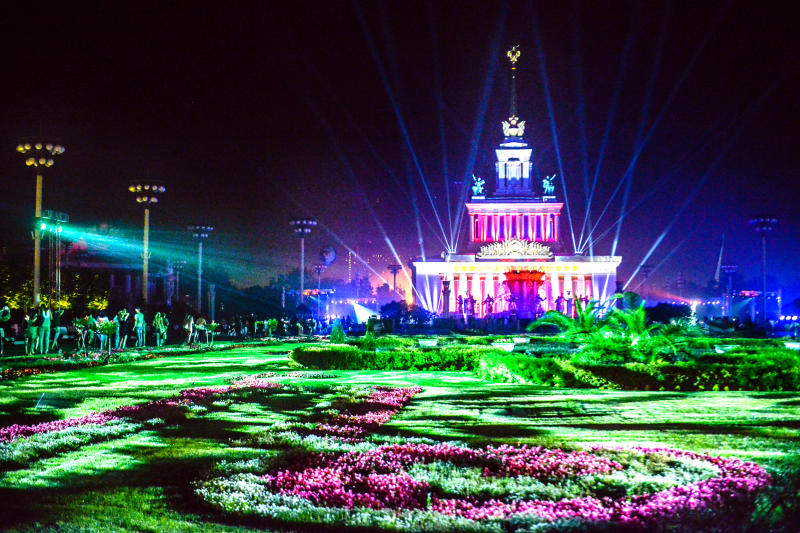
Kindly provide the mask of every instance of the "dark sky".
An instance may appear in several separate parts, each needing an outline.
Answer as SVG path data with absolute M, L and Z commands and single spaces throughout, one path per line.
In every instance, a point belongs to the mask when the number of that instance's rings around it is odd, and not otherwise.
M 759 241 L 746 223 L 749 216 L 769 212 L 781 220 L 769 243 L 770 274 L 794 297 L 800 296 L 799 249 L 798 60 L 797 11 L 776 2 L 557 2 L 500 4 L 493 2 L 313 2 L 199 3 L 97 2 L 35 7 L 4 13 L 0 26 L 3 80 L 0 125 L 0 206 L 7 231 L 1 244 L 21 243 L 32 214 L 34 186 L 13 148 L 21 137 L 41 134 L 59 139 L 68 149 L 45 179 L 44 207 L 67 211 L 80 226 L 106 222 L 135 232 L 142 216 L 126 187 L 129 181 L 147 176 L 164 181 L 168 191 L 153 215 L 155 238 L 180 250 L 186 224 L 205 223 L 218 227 L 207 252 L 243 286 L 259 282 L 296 264 L 297 245 L 286 222 L 294 214 L 314 214 L 333 234 L 320 230 L 308 241 L 311 258 L 325 244 L 335 245 L 340 257 L 331 273 L 342 276 L 343 242 L 362 251 L 387 253 L 381 226 L 404 260 L 420 254 L 415 212 L 419 218 L 426 255 L 438 256 L 443 249 L 432 202 L 449 234 L 446 182 L 455 208 L 461 178 L 474 172 L 491 182 L 501 122 L 508 114 L 508 64 L 504 56 L 510 44 L 520 43 L 519 103 L 538 174 L 564 173 L 576 235 L 579 239 L 587 203 L 584 182 L 594 178 L 608 122 L 610 127 L 591 207 L 599 255 L 610 253 L 626 185 L 613 194 L 637 152 L 628 198 L 631 213 L 622 222 L 617 253 L 624 257 L 619 277 L 627 279 L 665 230 L 648 263 L 662 266 L 652 277 L 657 285 L 680 270 L 688 280 L 703 284 L 712 276 L 724 233 L 726 237 L 725 262 L 739 264 L 746 279 L 758 278 Z M 561 227 L 571 249 L 567 221 Z M 637 136 L 647 142 L 636 151 Z

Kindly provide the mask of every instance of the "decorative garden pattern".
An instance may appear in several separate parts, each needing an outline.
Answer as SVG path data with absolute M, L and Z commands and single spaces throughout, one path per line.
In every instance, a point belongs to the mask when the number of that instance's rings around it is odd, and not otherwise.
M 723 524 L 751 508 L 756 494 L 772 482 L 765 470 L 752 463 L 667 448 L 596 449 L 570 452 L 536 447 L 492 446 L 476 449 L 450 444 L 409 443 L 383 446 L 340 454 L 310 454 L 288 466 L 259 475 L 249 473 L 214 479 L 200 484 L 196 491 L 208 502 L 228 512 L 258 515 L 287 522 L 306 522 L 335 525 L 380 527 L 410 531 L 436 529 L 504 531 L 520 527 L 556 525 L 568 521 L 589 529 L 609 527 L 640 531 L 692 526 L 699 531 L 710 524 Z M 642 492 L 660 486 L 661 490 Z

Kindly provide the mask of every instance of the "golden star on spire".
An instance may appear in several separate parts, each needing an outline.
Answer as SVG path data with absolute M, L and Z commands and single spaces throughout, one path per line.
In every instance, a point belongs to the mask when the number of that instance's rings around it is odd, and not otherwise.
M 516 69 L 516 62 L 520 56 L 519 45 L 515 45 L 507 52 L 507 56 L 512 64 L 512 69 Z

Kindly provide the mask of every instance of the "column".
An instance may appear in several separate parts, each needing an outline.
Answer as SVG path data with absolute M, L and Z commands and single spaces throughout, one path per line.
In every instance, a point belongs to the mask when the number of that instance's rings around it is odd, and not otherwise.
M 574 295 L 573 292 L 572 278 L 571 273 L 567 271 L 564 274 L 563 286 L 563 290 L 562 294 L 568 301 L 572 299 Z
M 550 309 L 555 309 L 555 303 L 557 299 L 560 294 L 559 283 L 559 276 L 557 272 L 551 272 L 551 286 L 550 305 Z
M 582 273 L 577 276 L 577 285 L 575 293 L 579 298 L 583 298 L 586 294 L 586 284 L 585 277 Z
M 557 241 L 558 239 L 558 235 L 559 219 L 560 215 L 556 214 L 555 216 L 554 214 L 553 230 L 554 236 L 553 241 Z

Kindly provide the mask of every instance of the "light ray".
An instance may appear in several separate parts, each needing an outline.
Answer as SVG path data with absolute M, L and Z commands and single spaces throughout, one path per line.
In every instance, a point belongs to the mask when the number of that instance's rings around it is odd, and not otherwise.
M 435 202 L 413 147 L 407 127 L 401 111 L 388 80 L 388 77 L 378 54 L 377 48 L 359 6 L 357 2 L 353 4 L 369 49 L 375 64 L 378 69 L 383 85 L 393 109 L 407 150 L 411 157 L 420 180 L 422 184 L 432 208 L 446 247 L 449 249 L 451 247 Z
M 553 138 L 555 153 L 559 170 L 559 174 L 566 211 L 567 218 L 569 225 L 572 242 L 572 249 L 576 251 L 576 242 L 571 213 L 571 209 L 567 191 L 565 175 L 561 155 L 554 108 L 548 80 L 545 56 L 543 49 L 542 41 L 539 33 L 535 13 L 532 22 L 532 28 L 538 56 L 544 91 L 549 116 L 551 133 Z

